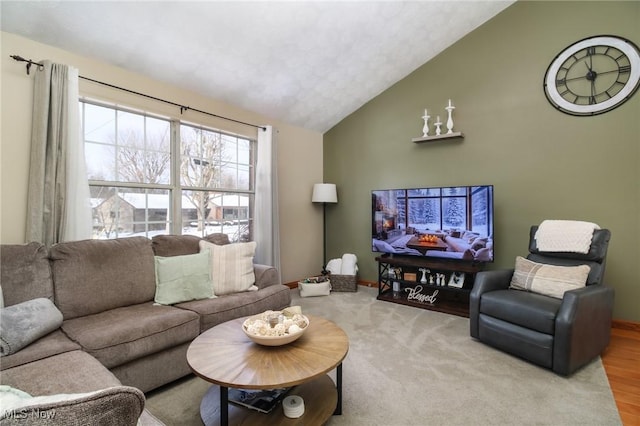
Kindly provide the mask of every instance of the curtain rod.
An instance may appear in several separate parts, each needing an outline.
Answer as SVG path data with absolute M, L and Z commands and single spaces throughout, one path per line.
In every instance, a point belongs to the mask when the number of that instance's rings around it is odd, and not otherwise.
M 104 82 L 86 77 L 82 76 L 78 78 L 88 81 L 126 92 L 175 106 L 180 108 L 180 112 L 182 115 L 185 111 L 189 110 L 217 118 L 249 126 L 266 131 L 266 127 L 253 124 L 222 116 L 194 108 L 156 97 Z M 44 67 L 43 63 L 36 62 L 30 59 L 26 59 L 18 55 L 10 55 L 11 58 L 19 62 L 26 62 L 26 72 L 29 76 L 31 65 L 37 65 L 39 70 Z

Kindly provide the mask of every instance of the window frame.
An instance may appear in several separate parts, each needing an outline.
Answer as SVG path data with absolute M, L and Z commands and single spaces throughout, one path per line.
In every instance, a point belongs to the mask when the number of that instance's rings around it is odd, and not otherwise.
M 183 232 L 190 226 L 183 218 L 183 208 L 182 204 L 184 191 L 205 191 L 216 194 L 228 194 L 248 197 L 247 218 L 248 225 L 246 229 L 248 236 L 236 234 L 244 240 L 253 240 L 253 225 L 255 218 L 255 187 L 257 151 L 257 138 L 230 132 L 201 123 L 174 118 L 147 111 L 99 100 L 80 97 L 78 101 L 80 105 L 80 118 L 83 130 L 82 135 L 84 146 L 88 143 L 97 143 L 85 137 L 84 127 L 85 123 L 85 104 L 114 110 L 116 141 L 112 146 L 118 147 L 117 113 L 122 112 L 167 121 L 169 128 L 169 183 L 132 182 L 113 180 L 88 179 L 89 187 L 101 187 L 107 190 L 115 189 L 117 191 L 127 188 L 141 190 L 146 194 L 150 190 L 167 191 L 169 196 L 169 206 L 167 210 L 165 223 L 168 229 L 167 233 L 185 235 L 194 235 L 193 232 Z M 247 141 L 249 150 L 248 177 L 249 181 L 247 189 L 227 188 L 220 185 L 209 187 L 199 187 L 183 184 L 181 180 L 182 147 L 181 132 L 182 126 L 188 126 L 207 132 L 211 132 L 218 135 L 222 144 L 225 138 L 235 139 L 236 148 L 235 174 L 237 187 L 239 170 L 244 163 L 240 163 L 237 152 L 240 141 Z M 144 235 L 151 239 L 149 225 L 158 222 L 149 220 L 149 207 L 145 207 Z M 196 235 L 203 236 L 207 235 L 207 229 L 205 225 Z M 123 238 L 131 235 L 120 235 L 116 228 L 114 238 Z M 92 238 L 103 238 L 97 232 L 93 231 Z M 118 180 L 118 170 L 116 165 L 114 178 Z M 132 220 L 131 224 L 133 229 L 139 222 Z M 224 226 L 221 226 L 220 232 L 224 232 Z M 92 216 L 96 207 L 92 206 Z M 240 220 L 235 224 L 240 228 Z M 205 217 L 203 226 L 208 221 Z M 141 232 L 131 232 L 136 235 Z M 147 130 L 145 125 L 143 131 Z

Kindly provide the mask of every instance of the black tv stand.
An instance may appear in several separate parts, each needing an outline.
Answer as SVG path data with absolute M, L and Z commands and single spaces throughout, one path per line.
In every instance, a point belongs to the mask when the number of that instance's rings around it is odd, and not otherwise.
M 469 295 L 474 283 L 476 274 L 484 268 L 484 263 L 446 259 L 424 258 L 409 256 L 396 257 L 386 254 L 375 258 L 378 263 L 378 295 L 376 299 L 425 309 L 447 313 L 465 317 L 469 317 Z M 421 269 L 430 270 L 426 275 L 426 282 L 421 282 L 422 274 Z M 394 293 L 394 281 L 399 291 Z M 393 274 L 392 270 L 397 270 L 399 274 Z

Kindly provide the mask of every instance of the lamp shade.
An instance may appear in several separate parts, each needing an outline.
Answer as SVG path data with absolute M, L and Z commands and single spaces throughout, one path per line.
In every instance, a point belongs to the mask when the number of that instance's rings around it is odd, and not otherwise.
M 320 183 L 318 184 L 314 184 L 312 198 L 312 202 L 323 203 L 337 203 L 337 193 L 335 184 Z

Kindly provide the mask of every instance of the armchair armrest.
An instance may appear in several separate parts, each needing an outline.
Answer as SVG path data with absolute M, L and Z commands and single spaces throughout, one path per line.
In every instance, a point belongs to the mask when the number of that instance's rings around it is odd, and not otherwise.
M 505 269 L 499 270 L 484 271 L 477 273 L 473 288 L 470 294 L 469 306 L 470 332 L 471 336 L 475 338 L 479 337 L 478 321 L 480 312 L 480 303 L 482 294 L 487 292 L 506 289 L 508 288 L 515 269 Z
M 501 270 L 496 270 L 484 271 L 477 273 L 473 288 L 471 292 L 471 296 L 475 293 L 478 297 L 483 293 L 491 291 L 500 290 L 509 288 L 510 283 L 515 269 L 503 269 Z
M 602 353 L 609 343 L 614 299 L 614 289 L 603 285 L 593 285 L 566 292 L 557 315 L 555 328 L 553 369 L 556 373 L 564 375 L 570 374 Z

